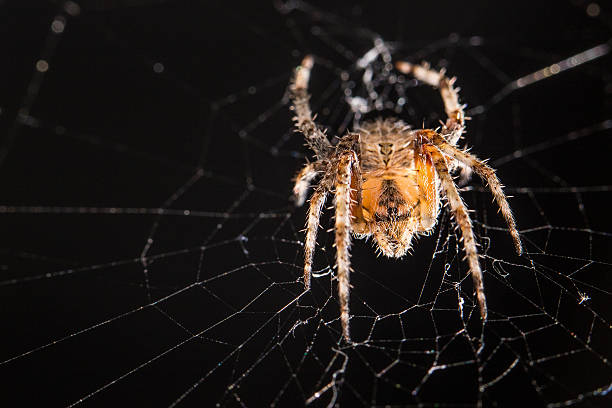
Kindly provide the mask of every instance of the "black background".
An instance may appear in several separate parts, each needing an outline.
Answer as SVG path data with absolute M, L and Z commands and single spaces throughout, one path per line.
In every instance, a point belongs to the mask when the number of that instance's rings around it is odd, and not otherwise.
M 85 397 L 84 406 L 169 406 L 188 390 L 182 406 L 266 406 L 276 399 L 279 406 L 299 406 L 329 381 L 342 360 L 331 360 L 339 341 L 335 295 L 327 277 L 309 295 L 283 312 L 275 312 L 300 295 L 301 246 L 304 209 L 293 209 L 288 199 L 292 178 L 308 153 L 291 130 L 291 114 L 282 101 L 291 70 L 307 51 L 346 70 L 353 64 L 332 46 L 347 45 L 357 57 L 372 47 L 358 27 L 365 27 L 397 45 L 396 56 L 445 63 L 463 87 L 462 97 L 471 107 L 484 104 L 510 81 L 609 40 L 611 20 L 605 5 L 597 18 L 588 17 L 582 1 L 434 2 L 322 2 L 320 11 L 281 13 L 271 2 L 105 1 L 82 1 L 79 16 L 68 16 L 64 2 L 0 1 L 0 82 L 0 136 L 6 155 L 0 165 L 0 281 L 2 406 L 67 406 Z M 570 132 L 600 124 L 610 117 L 612 82 L 609 56 L 516 91 L 470 122 L 466 141 L 480 157 L 498 158 L 544 142 L 541 152 L 503 165 L 498 174 L 516 197 L 512 201 L 528 254 L 517 258 L 489 197 L 477 189 L 464 197 L 478 211 L 477 234 L 488 239 L 485 282 L 493 315 L 537 316 L 520 327 L 557 325 L 520 338 L 517 354 L 499 352 L 485 365 L 488 382 L 520 355 L 518 366 L 480 398 L 485 405 L 514 406 L 518 400 L 537 405 L 568 400 L 610 383 L 610 365 L 600 360 L 610 355 L 610 328 L 594 317 L 610 322 L 610 186 L 608 164 L 610 130 L 586 130 L 580 140 L 571 142 Z M 403 384 L 411 391 L 422 377 L 406 368 L 383 377 L 373 398 L 373 375 L 394 359 L 393 352 L 436 348 L 436 336 L 459 331 L 455 292 L 440 289 L 441 272 L 447 261 L 456 271 L 451 280 L 463 279 L 453 248 L 431 260 L 436 244 L 448 235 L 449 219 L 443 215 L 438 233 L 420 240 L 414 255 L 400 262 L 375 257 L 369 243 L 355 242 L 352 313 L 364 316 L 395 314 L 414 304 L 426 279 L 423 306 L 405 313 L 411 328 L 401 333 L 398 323 L 380 323 L 372 335 L 372 319 L 352 319 L 355 340 L 371 338 L 412 339 L 402 346 L 347 348 L 350 357 L 339 399 L 347 406 L 430 403 L 473 404 L 478 397 L 476 365 L 444 370 L 427 382 L 417 399 L 393 384 Z M 436 126 L 441 106 L 435 93 L 415 88 L 415 111 L 404 118 L 416 125 Z M 316 99 L 335 78 L 332 70 L 315 68 L 312 82 L 314 108 L 335 110 L 342 102 L 338 96 Z M 492 326 L 486 336 L 487 352 L 513 333 L 511 324 Z M 334 263 L 329 234 L 321 233 L 318 269 Z M 475 359 L 467 343 L 450 344 L 450 360 Z M 434 364 L 427 354 L 405 354 L 400 360 L 426 369 Z M 579 349 L 575 356 L 529 366 L 540 357 Z M 342 114 L 320 117 L 333 134 L 341 125 Z M 50 34 L 49 27 L 57 15 L 67 24 L 62 35 Z M 307 358 L 292 381 L 289 366 L 296 367 L 307 349 L 316 359 Z M 585 308 L 577 305 L 576 294 L 587 289 L 592 298 Z M 332 38 L 327 45 L 309 29 L 322 26 Z M 605 397 L 588 397 L 579 406 L 605 406 Z M 428 312 L 436 295 L 437 307 L 450 309 L 454 317 Z M 576 282 L 562 278 L 593 260 Z M 34 72 L 38 59 L 48 60 L 50 68 L 43 76 Z M 604 186 L 603 191 L 574 193 L 568 187 Z M 468 330 L 477 339 L 481 324 L 472 315 Z M 509 288 L 491 270 L 511 273 Z M 289 335 L 293 321 L 313 318 Z M 473 35 L 484 39 L 483 47 L 468 44 Z M 469 279 L 461 284 L 468 299 L 471 291 Z M 177 210 L 177 215 L 158 215 L 159 209 Z M 330 402 L 330 391 L 314 404 Z M 156 62 L 163 63 L 163 73 L 153 71 Z M 591 326 L 592 342 L 583 350 Z M 456 32 L 457 46 L 448 38 Z M 330 327 L 319 327 L 321 317 Z

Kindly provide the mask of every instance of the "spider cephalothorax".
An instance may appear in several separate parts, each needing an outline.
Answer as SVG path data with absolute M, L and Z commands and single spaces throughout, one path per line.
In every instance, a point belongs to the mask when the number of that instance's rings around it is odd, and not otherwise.
M 413 131 L 400 120 L 393 119 L 379 120 L 362 124 L 356 131 L 360 136 L 360 160 L 362 176 L 361 198 L 355 188 L 353 195 L 354 203 L 352 207 L 353 223 L 353 231 L 357 234 L 367 236 L 372 235 L 381 253 L 391 257 L 402 257 L 410 248 L 413 236 L 420 233 L 428 233 L 435 224 L 439 203 L 439 195 L 435 193 L 438 183 L 434 173 L 424 174 L 428 169 L 419 158 L 414 156 L 415 146 L 420 142 L 418 132 Z
M 449 173 L 458 167 L 471 169 L 487 182 L 507 223 L 518 253 L 522 251 L 519 235 L 508 203 L 493 169 L 469 153 L 455 146 L 464 130 L 463 106 L 459 105 L 457 90 L 453 88 L 454 79 L 447 78 L 443 72 L 432 70 L 428 64 L 414 65 L 403 61 L 396 64 L 398 70 L 432 86 L 439 87 L 448 119 L 439 131 L 426 129 L 414 130 L 398 119 L 380 119 L 362 124 L 341 138 L 334 147 L 315 123 L 309 106 L 307 88 L 314 60 L 308 55 L 296 70 L 290 86 L 290 94 L 296 114 L 295 118 L 296 126 L 314 152 L 317 160 L 306 165 L 297 176 L 294 191 L 296 204 L 303 205 L 311 181 L 320 176 L 310 200 L 305 247 L 304 276 L 305 288 L 309 289 L 317 229 L 322 208 L 328 192 L 333 192 L 335 199 L 336 264 L 343 336 L 349 342 L 349 277 L 350 267 L 349 250 L 351 233 L 360 238 L 373 237 L 381 253 L 390 257 L 401 257 L 409 250 L 414 236 L 431 232 L 435 226 L 440 210 L 440 196 L 444 196 L 461 231 L 467 260 L 473 280 L 482 319 L 487 317 L 486 300 L 475 240 L 468 212 Z

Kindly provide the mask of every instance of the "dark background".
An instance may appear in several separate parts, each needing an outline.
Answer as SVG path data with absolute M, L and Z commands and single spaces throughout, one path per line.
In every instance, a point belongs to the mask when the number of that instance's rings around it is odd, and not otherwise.
M 107 1 L 79 2 L 0 1 L 0 141 L 0 319 L 2 323 L 0 404 L 4 406 L 68 406 L 84 398 L 84 406 L 238 406 L 299 406 L 335 377 L 342 406 L 426 404 L 512 406 L 527 400 L 536 407 L 551 403 L 605 407 L 610 397 L 592 395 L 610 385 L 610 262 L 611 238 L 609 153 L 612 80 L 609 55 L 511 93 L 499 102 L 490 98 L 513 80 L 610 40 L 611 9 L 603 3 L 598 16 L 588 17 L 584 1 L 320 2 L 282 13 L 275 2 Z M 309 154 L 293 131 L 284 93 L 292 69 L 307 52 L 326 62 L 312 73 L 313 106 L 332 135 L 342 129 L 346 113 L 337 79 L 339 69 L 354 70 L 354 61 L 372 46 L 373 32 L 395 45 L 394 58 L 427 59 L 458 76 L 464 102 L 488 108 L 469 123 L 466 142 L 479 157 L 488 157 L 509 190 L 527 254 L 517 258 L 502 221 L 477 179 L 470 183 L 463 196 L 475 215 L 491 312 L 482 355 L 476 355 L 482 328 L 476 315 L 460 320 L 453 282 L 460 282 L 467 310 L 471 311 L 471 286 L 448 215 L 443 215 L 436 233 L 419 241 L 413 256 L 399 262 L 376 257 L 369 242 L 356 242 L 353 249 L 352 331 L 360 346 L 345 345 L 340 339 L 333 283 L 327 277 L 317 278 L 311 294 L 300 298 L 304 209 L 294 209 L 288 200 L 293 176 Z M 436 126 L 442 109 L 436 93 L 413 85 L 411 107 L 400 115 L 414 125 Z M 321 232 L 316 263 L 318 271 L 333 264 L 332 235 Z M 478 378 L 500 379 L 483 393 L 478 393 Z M 528 152 L 531 146 L 541 146 L 517 160 L 502 159 L 514 151 Z M 66 27 L 60 34 L 49 31 L 54 18 Z M 333 395 L 329 390 L 314 405 L 327 405 Z M 50 66 L 42 74 L 34 66 L 43 58 Z M 412 395 L 429 369 L 434 374 Z M 378 376 L 374 375 L 393 362 L 401 362 Z M 590 299 L 581 305 L 579 293 L 588 293 Z M 431 368 L 456 363 L 458 368 Z

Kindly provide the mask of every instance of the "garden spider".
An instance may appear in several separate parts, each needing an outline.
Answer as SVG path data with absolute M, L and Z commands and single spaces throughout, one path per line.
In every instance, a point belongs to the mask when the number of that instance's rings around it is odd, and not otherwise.
M 350 342 L 349 323 L 349 277 L 350 267 L 349 250 L 351 233 L 361 239 L 372 235 L 381 253 L 389 257 L 401 257 L 410 249 L 412 236 L 432 233 L 440 211 L 440 197 L 443 193 L 462 235 L 463 243 L 482 319 L 488 317 L 482 272 L 479 264 L 477 248 L 468 211 L 459 194 L 451 174 L 457 167 L 472 169 L 487 183 L 507 223 L 518 255 L 522 252 L 521 242 L 512 213 L 494 170 L 476 157 L 455 146 L 465 128 L 464 106 L 458 104 L 458 90 L 453 87 L 456 78 L 448 79 L 443 71 L 434 71 L 428 64 L 416 65 L 406 62 L 398 62 L 395 67 L 401 72 L 439 89 L 448 119 L 439 130 L 422 129 L 414 130 L 398 119 L 380 119 L 358 125 L 354 132 L 349 132 L 334 146 L 315 123 L 309 105 L 308 84 L 314 61 L 313 56 L 306 56 L 292 78 L 289 89 L 297 130 L 304 135 L 307 144 L 314 152 L 317 161 L 308 163 L 297 175 L 294 188 L 294 198 L 297 205 L 303 205 L 311 181 L 321 175 L 311 197 L 306 227 L 304 274 L 305 290 L 310 288 L 313 257 L 321 212 L 328 192 L 335 194 L 335 238 L 337 275 L 341 325 L 344 339 Z

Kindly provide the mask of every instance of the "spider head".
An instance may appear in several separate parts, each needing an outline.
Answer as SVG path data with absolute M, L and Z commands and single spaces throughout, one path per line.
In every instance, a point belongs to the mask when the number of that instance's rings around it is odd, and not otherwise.
M 374 235 L 378 248 L 383 255 L 396 258 L 404 256 L 411 247 L 412 238 L 414 234 L 414 230 L 411 225 L 413 223 L 410 218 L 404 220 L 379 222 L 376 223 L 376 228 Z
M 362 211 L 364 218 L 368 224 L 381 252 L 386 256 L 393 257 L 401 257 L 410 249 L 412 237 L 418 226 L 418 218 L 414 212 L 418 201 L 414 184 L 409 182 L 403 177 L 386 178 L 382 177 L 369 179 L 364 182 L 362 191 L 363 201 Z

